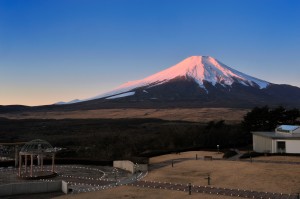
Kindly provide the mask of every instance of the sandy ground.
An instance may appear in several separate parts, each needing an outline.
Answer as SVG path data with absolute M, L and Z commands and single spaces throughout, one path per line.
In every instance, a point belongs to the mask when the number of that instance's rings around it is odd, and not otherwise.
M 233 199 L 237 197 L 235 197 L 223 196 L 193 193 L 192 195 L 188 195 L 188 192 L 174 191 L 155 189 L 151 189 L 134 187 L 126 186 L 121 186 L 123 187 L 118 187 L 113 189 L 95 192 L 83 193 L 78 194 L 74 195 L 69 195 L 57 197 L 56 199 L 69 199 L 67 198 L 76 199 L 200 199 L 198 198 L 205 199 Z
M 185 184 L 190 183 L 197 185 L 207 185 L 207 180 L 205 179 L 209 174 L 211 177 L 211 186 L 225 188 L 242 189 L 269 192 L 292 194 L 300 193 L 300 169 L 299 165 L 264 163 L 218 160 L 195 160 L 195 155 L 198 154 L 198 157 L 209 156 L 216 158 L 222 157 L 222 153 L 199 151 L 192 151 L 183 153 L 158 156 L 150 159 L 150 164 L 155 165 L 165 165 L 161 167 L 155 167 L 143 180 L 179 183 Z M 123 186 L 117 188 L 103 191 L 86 193 L 82 194 L 63 196 L 58 198 L 103 198 L 112 199 L 116 198 L 155 199 L 170 198 L 174 199 L 185 198 L 204 198 L 202 199 L 219 198 L 230 199 L 235 197 L 222 196 L 202 194 L 194 194 L 190 196 L 186 192 L 141 188 L 127 186 Z M 261 157 L 256 159 L 299 161 L 299 157 L 268 156 L 270 157 Z M 173 168 L 170 164 L 163 164 L 168 161 L 182 158 L 188 158 L 193 159 L 175 163 Z
M 236 123 L 242 120 L 244 115 L 250 110 L 244 109 L 218 108 L 195 108 L 191 109 L 183 108 L 177 108 L 173 109 L 107 109 L 91 110 L 81 111 L 59 112 L 41 112 L 33 113 L 27 112 L 20 114 L 0 114 L 0 117 L 4 117 L 12 119 L 27 119 L 31 118 L 40 119 L 48 119 L 83 118 L 105 118 L 109 119 L 126 118 L 156 118 L 168 120 L 179 120 L 199 122 L 206 122 L 215 120 L 224 120 L 230 123 Z

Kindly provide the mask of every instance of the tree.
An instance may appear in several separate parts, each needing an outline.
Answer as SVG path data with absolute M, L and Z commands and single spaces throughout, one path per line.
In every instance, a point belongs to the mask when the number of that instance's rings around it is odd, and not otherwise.
M 242 123 L 243 128 L 249 132 L 252 131 L 268 131 L 273 130 L 279 125 L 285 124 L 289 124 L 292 125 L 297 123 L 297 118 L 300 117 L 300 111 L 297 109 L 286 110 L 284 107 L 280 106 L 274 109 L 270 109 L 267 105 L 263 107 L 256 107 L 254 108 L 244 116 L 244 119 Z
M 269 130 L 270 126 L 269 115 L 269 107 L 267 106 L 263 106 L 265 107 L 256 107 L 254 108 L 244 116 L 244 121 L 243 119 L 242 125 L 246 130 L 251 131 L 265 130 Z

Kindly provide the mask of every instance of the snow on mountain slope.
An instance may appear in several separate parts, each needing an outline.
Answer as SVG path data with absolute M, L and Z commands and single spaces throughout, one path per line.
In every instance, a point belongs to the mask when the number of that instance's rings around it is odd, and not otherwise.
M 163 83 L 171 80 L 178 77 L 192 78 L 201 87 L 205 90 L 204 81 L 210 82 L 213 86 L 219 83 L 224 86 L 230 86 L 237 81 L 242 84 L 246 86 L 257 86 L 261 89 L 265 88 L 271 83 L 250 76 L 233 69 L 220 62 L 214 58 L 209 56 L 192 56 L 187 58 L 179 63 L 167 69 L 145 78 L 141 80 L 134 81 L 128 82 L 122 85 L 111 91 L 85 100 L 89 100 L 107 97 L 127 92 L 140 87 L 152 87 Z
M 125 97 L 130 96 L 135 94 L 135 92 L 126 92 L 128 93 L 124 93 L 116 95 L 106 98 L 107 99 L 115 99 Z
M 63 102 L 63 101 L 55 103 L 54 105 L 58 105 L 71 104 L 77 103 L 82 101 L 83 100 L 75 99 L 73 100 L 72 100 L 68 102 Z
M 123 96 L 127 96 L 134 95 L 134 93 L 126 94 L 134 89 L 142 87 L 148 88 L 162 84 L 176 78 L 181 77 L 193 79 L 200 87 L 206 90 L 204 85 L 204 81 L 209 82 L 213 85 L 220 84 L 224 86 L 231 86 L 235 82 L 242 84 L 246 86 L 250 86 L 257 87 L 261 89 L 265 88 L 271 83 L 250 76 L 233 69 L 220 62 L 214 58 L 209 56 L 192 56 L 185 59 L 179 63 L 173 66 L 155 74 L 140 80 L 128 82 L 120 86 L 113 90 L 94 97 L 83 100 L 81 101 L 87 101 L 95 99 L 103 98 L 110 99 L 118 98 L 119 95 Z

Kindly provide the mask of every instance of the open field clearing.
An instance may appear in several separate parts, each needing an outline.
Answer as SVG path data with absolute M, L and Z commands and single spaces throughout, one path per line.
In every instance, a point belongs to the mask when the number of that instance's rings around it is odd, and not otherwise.
M 183 158 L 186 159 L 196 159 L 196 154 L 199 159 L 204 157 L 205 156 L 212 156 L 212 158 L 217 158 L 221 159 L 223 157 L 223 153 L 218 153 L 215 151 L 191 151 L 187 152 L 183 152 L 179 154 L 170 154 L 153 157 L 149 159 L 149 164 L 153 164 L 160 163 L 166 161 L 174 160 Z
M 150 159 L 150 173 L 142 180 L 147 182 L 151 181 L 162 182 L 166 182 L 186 184 L 191 183 L 194 185 L 207 186 L 207 179 L 205 179 L 209 174 L 211 178 L 211 186 L 239 190 L 250 190 L 262 192 L 270 192 L 287 194 L 291 194 L 295 198 L 295 194 L 300 192 L 300 170 L 299 165 L 268 163 L 264 163 L 218 160 L 203 160 L 203 156 L 211 156 L 217 159 L 222 157 L 222 153 L 202 151 L 192 151 L 183 153 L 158 156 Z M 123 186 L 108 190 L 72 195 L 62 196 L 57 198 L 105 198 L 109 199 L 118 198 L 143 198 L 147 199 L 176 198 L 201 198 L 206 199 L 215 198 L 230 199 L 235 197 L 216 195 L 212 195 L 192 192 L 192 195 L 188 195 L 188 192 L 179 191 L 148 188 L 144 188 L 128 186 Z M 298 157 L 288 157 L 287 160 L 290 161 L 297 160 Z M 271 160 L 280 160 L 282 157 L 273 156 Z M 196 153 L 199 159 L 195 160 Z M 171 163 L 172 159 L 174 162 L 174 167 Z
M 191 183 L 197 185 L 207 185 L 207 180 L 205 179 L 209 174 L 211 177 L 211 182 L 212 186 L 217 187 L 236 189 L 242 189 L 260 191 L 282 193 L 287 193 L 287 194 L 300 192 L 300 169 L 299 165 L 268 163 L 255 163 L 235 161 L 215 160 L 211 161 L 207 160 L 186 160 L 178 163 L 174 162 L 174 168 L 170 165 L 162 167 L 151 171 L 145 180 L 181 183 Z M 156 157 L 149 161 L 158 164 L 158 160 L 161 159 L 164 161 L 168 160 L 168 156 Z M 174 155 L 170 155 L 169 160 L 174 159 Z M 177 159 L 179 159 L 181 155 L 177 155 Z M 187 153 L 182 155 L 186 157 Z M 291 156 L 289 160 L 293 160 Z M 273 158 L 275 161 L 275 156 Z
M 27 119 L 31 118 L 36 119 L 62 119 L 71 118 L 75 119 L 94 118 L 114 119 L 125 118 L 155 118 L 167 120 L 179 120 L 197 122 L 206 122 L 216 120 L 224 120 L 230 123 L 237 123 L 243 120 L 243 116 L 250 110 L 246 109 L 220 108 L 196 108 L 192 109 L 182 108 L 175 108 L 173 109 L 110 109 L 88 110 L 77 111 L 61 112 L 27 112 L 21 113 L 0 114 L 0 117 L 4 117 L 12 119 Z

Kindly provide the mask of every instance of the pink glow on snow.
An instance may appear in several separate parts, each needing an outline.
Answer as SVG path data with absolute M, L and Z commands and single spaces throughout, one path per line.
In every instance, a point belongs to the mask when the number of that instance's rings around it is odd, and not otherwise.
M 128 82 L 122 85 L 111 91 L 86 100 L 108 97 L 119 94 L 125 93 L 139 87 L 144 87 L 149 88 L 163 83 L 178 77 L 191 78 L 201 87 L 204 89 L 206 89 L 203 83 L 204 80 L 211 83 L 212 85 L 216 85 L 218 83 L 224 86 L 230 86 L 237 81 L 242 84 L 246 86 L 257 86 L 261 89 L 266 88 L 269 84 L 268 82 L 252 77 L 231 68 L 220 62 L 214 58 L 209 56 L 192 56 L 185 59 L 179 63 L 173 66 L 155 74 L 140 80 Z

